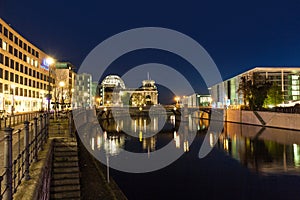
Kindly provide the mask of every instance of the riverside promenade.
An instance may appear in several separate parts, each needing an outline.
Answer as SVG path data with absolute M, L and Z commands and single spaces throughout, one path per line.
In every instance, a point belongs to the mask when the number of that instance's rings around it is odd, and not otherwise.
M 12 136 L 12 168 L 10 180 L 11 180 L 11 188 L 7 188 L 5 161 L 5 151 L 0 151 L 0 171 L 3 176 L 0 177 L 1 189 L 0 187 L 0 200 L 17 199 L 31 200 L 36 199 L 127 199 L 112 179 L 108 184 L 105 178 L 105 168 L 92 157 L 81 143 L 77 141 L 76 132 L 72 124 L 72 120 L 69 118 L 51 119 L 47 118 L 46 121 L 38 115 L 36 119 L 30 121 L 26 127 L 23 122 L 15 125 Z M 29 169 L 27 174 L 25 163 L 26 152 L 24 149 L 25 142 L 24 136 L 28 137 L 29 151 Z M 4 138 L 6 129 L 3 126 L 0 134 L 2 141 Z M 41 141 L 36 149 L 34 139 L 37 132 L 39 138 L 35 141 Z M 0 144 L 0 148 L 4 149 L 6 144 L 3 140 Z M 28 129 L 28 136 L 25 136 L 26 129 Z M 37 125 L 35 128 L 35 120 Z

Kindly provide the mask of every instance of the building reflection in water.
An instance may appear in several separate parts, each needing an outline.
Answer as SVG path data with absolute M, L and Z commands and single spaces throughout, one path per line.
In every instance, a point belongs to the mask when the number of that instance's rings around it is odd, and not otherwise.
M 218 147 L 224 150 L 229 155 L 240 162 L 243 165 L 256 171 L 270 173 L 284 173 L 299 174 L 300 170 L 300 136 L 299 131 L 295 131 L 282 129 L 264 128 L 256 126 L 244 125 L 232 123 L 225 123 L 224 131 L 220 136 L 218 140 Z M 211 133 L 210 138 L 210 144 L 212 144 L 215 139 Z

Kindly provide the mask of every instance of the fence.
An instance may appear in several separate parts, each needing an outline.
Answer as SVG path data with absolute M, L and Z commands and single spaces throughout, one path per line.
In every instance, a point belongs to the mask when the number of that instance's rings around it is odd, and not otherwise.
M 12 127 L 23 122 L 27 120 L 29 121 L 34 120 L 32 119 L 38 115 L 38 112 L 32 112 L 30 113 L 24 113 L 12 115 L 2 118 L 0 118 L 0 129 L 7 127 Z
M 24 122 L 24 127 L 17 130 L 15 130 L 10 127 L 6 127 L 4 130 L 4 138 L 0 138 L 0 148 L 2 147 L 4 149 L 3 160 L 3 169 L 5 170 L 0 171 L 0 200 L 9 200 L 13 199 L 13 194 L 16 193 L 18 187 L 25 178 L 25 181 L 30 179 L 29 168 L 32 162 L 38 162 L 38 152 L 43 149 L 43 144 L 47 141 L 49 130 L 49 115 L 44 114 L 37 117 L 33 117 L 33 124 L 26 120 Z M 29 115 L 27 119 L 31 119 Z

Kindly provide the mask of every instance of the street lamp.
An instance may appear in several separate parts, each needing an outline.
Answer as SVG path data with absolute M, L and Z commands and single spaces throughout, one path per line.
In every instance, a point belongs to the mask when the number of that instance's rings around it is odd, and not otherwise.
M 65 85 L 65 82 L 63 81 L 61 81 L 60 80 L 59 85 L 61 88 L 61 101 L 62 99 L 61 104 L 62 102 L 61 107 L 61 111 L 63 111 L 64 102 L 63 93 L 63 89 Z

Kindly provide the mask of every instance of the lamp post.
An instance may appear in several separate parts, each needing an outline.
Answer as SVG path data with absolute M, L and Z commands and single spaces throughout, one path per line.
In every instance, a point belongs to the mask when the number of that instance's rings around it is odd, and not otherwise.
M 63 93 L 63 87 L 65 86 L 65 82 L 64 81 L 60 81 L 59 84 L 59 85 L 61 88 L 61 111 L 63 111 L 64 102 Z

